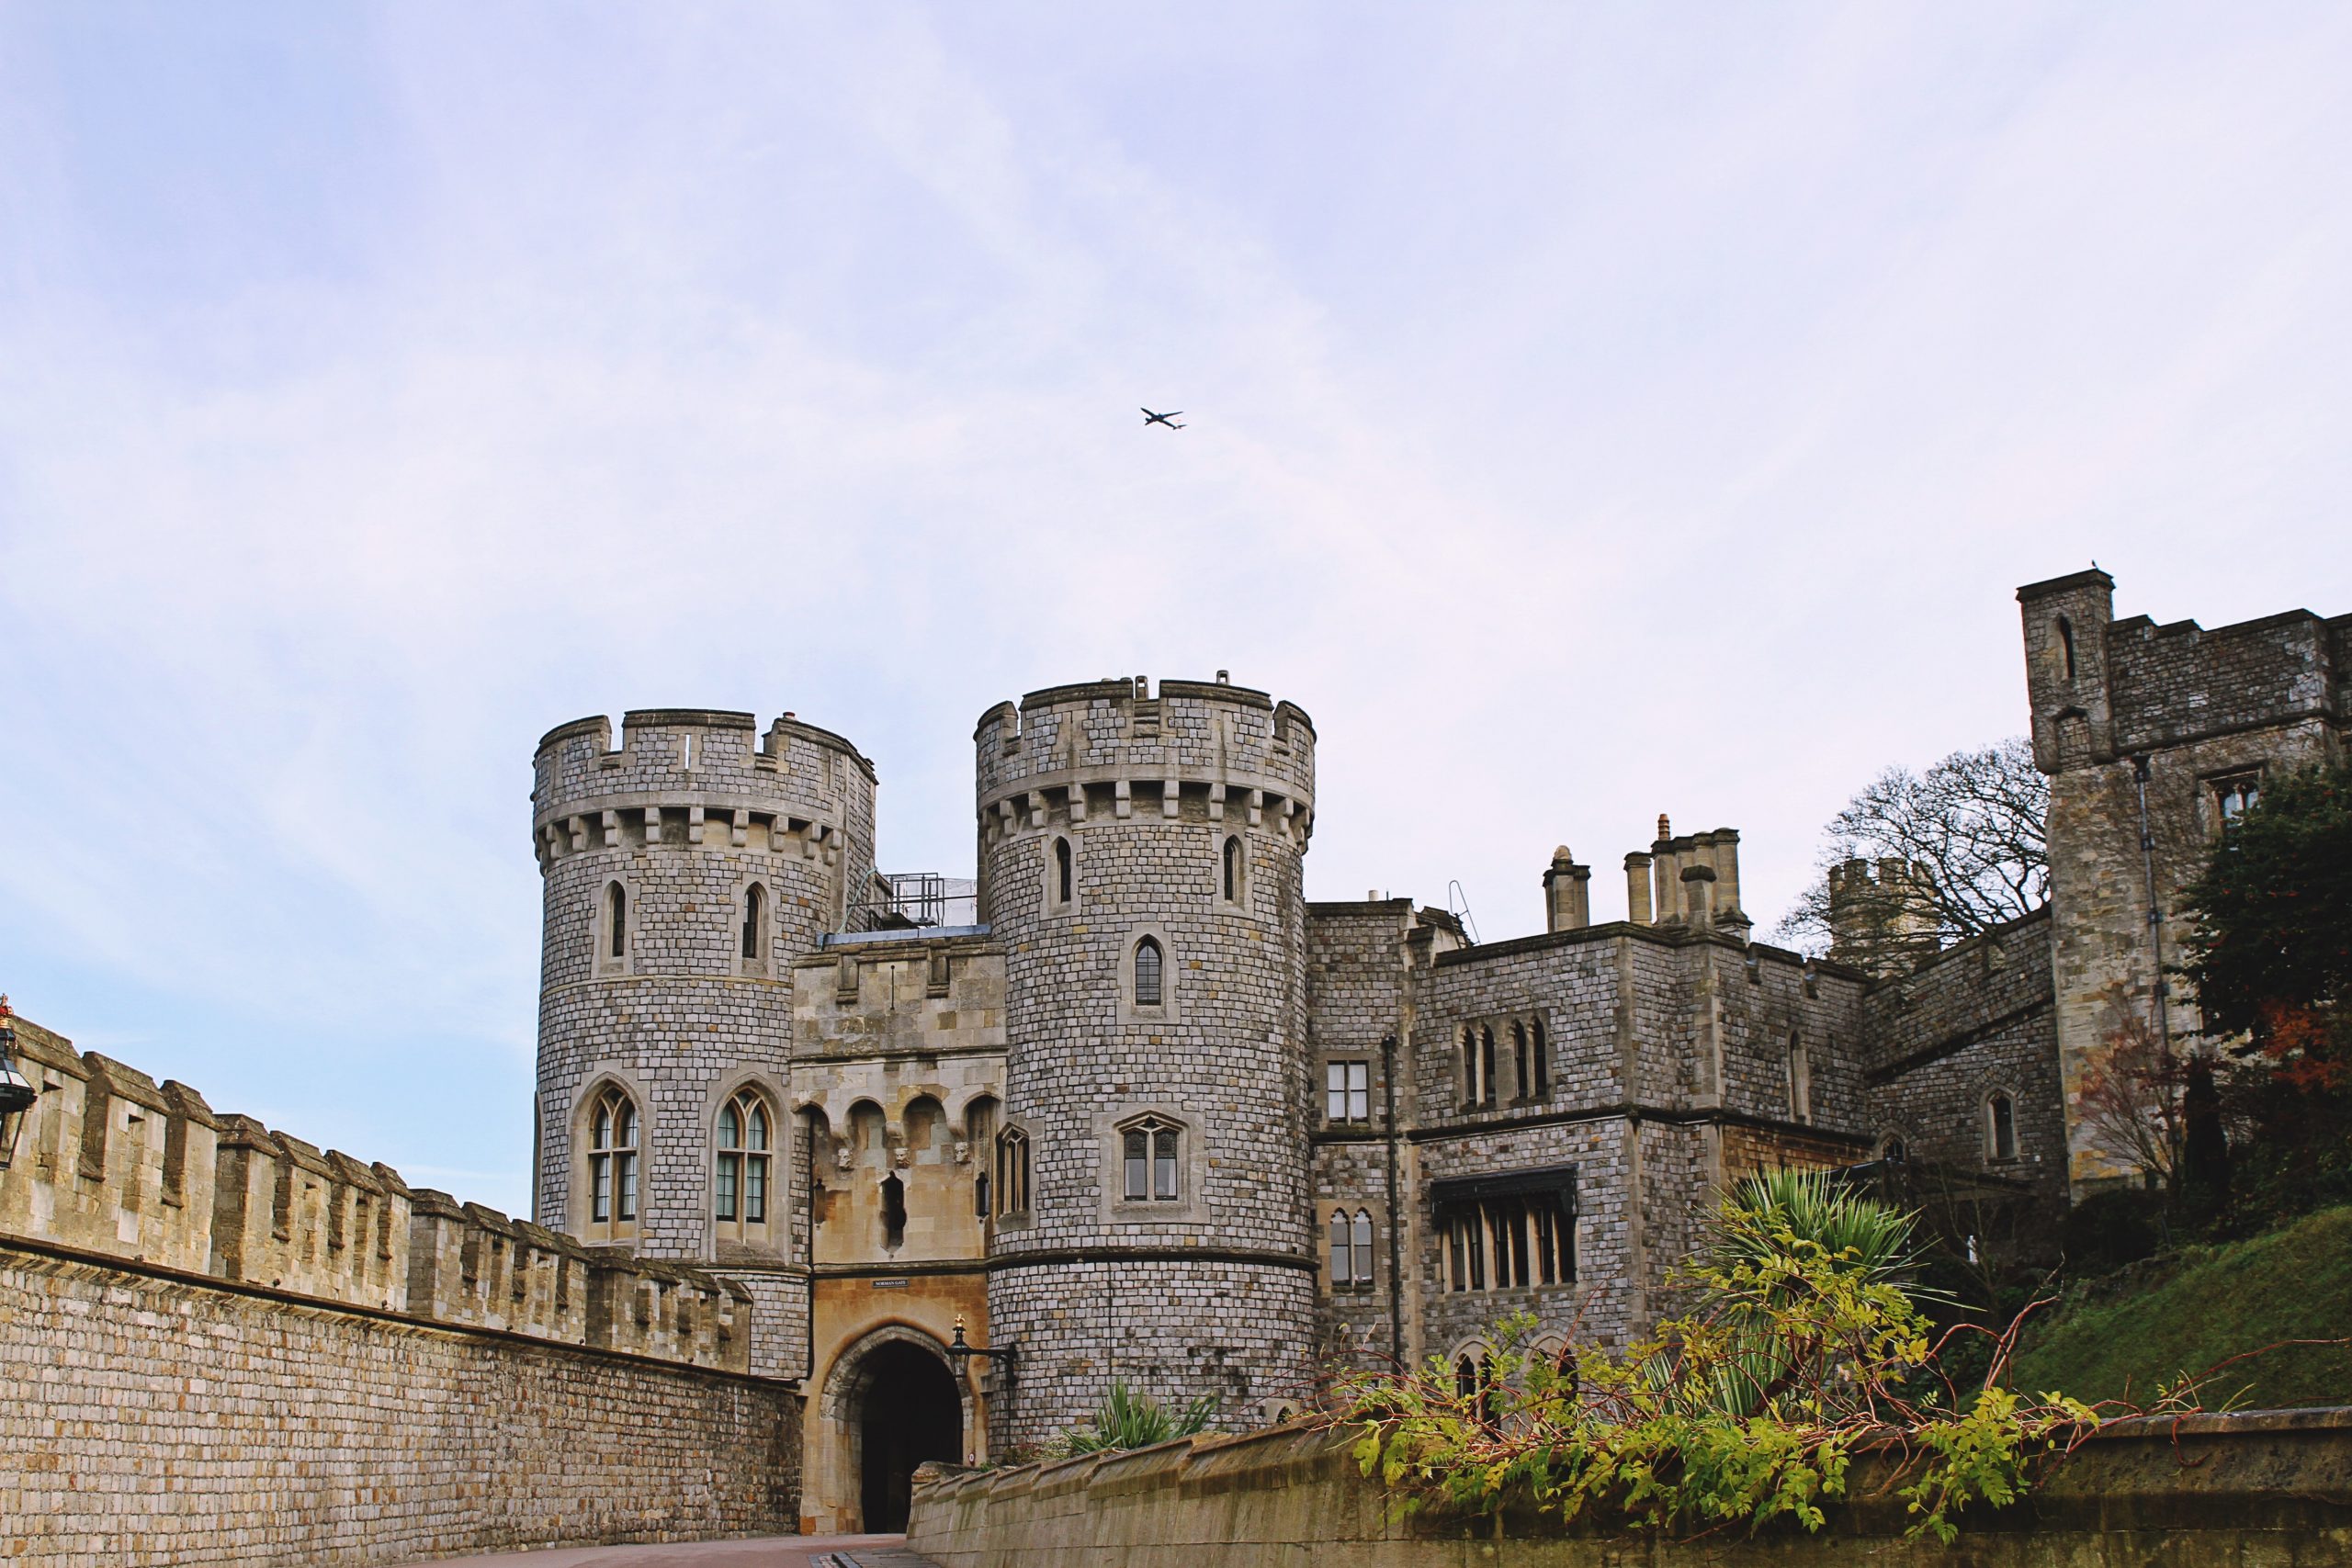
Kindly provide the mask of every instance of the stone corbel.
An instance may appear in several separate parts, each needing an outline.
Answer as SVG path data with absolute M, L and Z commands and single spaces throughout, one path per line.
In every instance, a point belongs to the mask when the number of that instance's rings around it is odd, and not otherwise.
M 1046 811 L 1045 795 L 1042 790 L 1029 792 L 1026 797 L 1028 804 L 1028 826 L 1034 829 L 1041 829 L 1046 826 Z
M 642 808 L 646 839 L 648 845 L 659 844 L 662 840 L 662 818 L 661 808 L 657 806 L 649 806 Z
M 551 822 L 544 829 L 544 840 L 548 858 L 552 860 L 559 857 L 562 852 L 562 836 L 557 826 Z
M 619 813 L 615 809 L 606 809 L 602 812 L 602 827 L 605 848 L 619 848 L 621 843 L 621 833 Z
M 1179 816 L 1181 808 L 1181 782 L 1171 776 L 1164 782 L 1162 795 L 1162 810 L 1164 818 L 1174 818 Z
M 958 1166 L 968 1164 L 971 1156 L 971 1145 L 967 1140 L 956 1140 L 953 1146 L 954 1160 Z
M 1000 799 L 998 807 L 1001 832 L 1008 839 L 1013 835 L 1016 826 L 1016 817 L 1010 796 Z
M 1264 799 L 1264 791 L 1258 789 L 1252 789 L 1247 792 L 1247 824 L 1251 827 L 1261 826 Z
M 1227 786 L 1222 783 L 1211 783 L 1208 792 L 1208 816 L 1211 820 L 1223 820 L 1224 807 L 1227 796 Z
M 1081 823 L 1086 819 L 1087 805 L 1085 785 L 1080 783 L 1074 783 L 1068 788 L 1068 807 L 1069 819 L 1073 824 Z
M 706 819 L 706 807 L 697 803 L 688 807 L 687 840 L 688 844 L 699 844 L 703 842 Z
M 749 808 L 736 808 L 732 815 L 729 840 L 730 847 L 747 847 L 751 816 Z
M 571 850 L 574 852 L 583 852 L 587 848 L 587 826 L 584 818 L 575 815 L 568 819 L 567 828 L 571 841 Z
M 1119 819 L 1126 819 L 1132 815 L 1132 788 L 1129 781 L 1122 779 L 1114 784 L 1114 816 Z

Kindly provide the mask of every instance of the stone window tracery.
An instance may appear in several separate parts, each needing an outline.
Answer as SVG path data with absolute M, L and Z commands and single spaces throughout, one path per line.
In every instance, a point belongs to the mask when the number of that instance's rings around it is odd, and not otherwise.
M 638 1206 L 639 1114 L 633 1100 L 618 1087 L 609 1087 L 599 1092 L 591 1114 L 587 1165 L 590 1233 L 599 1240 L 625 1235 L 636 1224 Z
M 763 1095 L 748 1089 L 731 1097 L 719 1111 L 713 1190 L 715 1219 L 722 1224 L 722 1239 L 749 1240 L 766 1225 L 771 1180 L 773 1116 Z
M 1180 1199 L 1181 1128 L 1158 1117 L 1148 1117 L 1121 1128 L 1124 1199 L 1127 1201 L 1173 1202 Z
M 998 1139 L 995 1198 L 1001 1213 L 1008 1216 L 1027 1213 L 1030 1205 L 1031 1155 L 1028 1135 L 1020 1128 L 1010 1128 Z

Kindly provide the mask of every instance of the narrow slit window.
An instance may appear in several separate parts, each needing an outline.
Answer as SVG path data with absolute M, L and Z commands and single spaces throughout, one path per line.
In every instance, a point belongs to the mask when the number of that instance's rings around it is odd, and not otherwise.
M 1787 1051 L 1787 1073 L 1790 1110 L 1792 1120 L 1802 1122 L 1812 1121 L 1811 1080 L 1808 1053 L 1801 1036 L 1793 1032 L 1789 1040 Z
M 1534 1091 L 1537 1099 L 1548 1098 L 1550 1089 L 1547 1043 L 1544 1025 L 1540 1019 L 1530 1021 L 1534 1075 Z
M 607 897 L 608 949 L 610 958 L 618 959 L 625 956 L 627 928 L 627 895 L 624 886 L 618 882 L 609 885 Z
M 1989 1136 L 1992 1157 L 1996 1160 L 2012 1160 L 2017 1157 L 2018 1150 L 2013 1100 L 2005 1093 L 1996 1093 L 1988 1100 Z
M 763 955 L 764 895 L 763 887 L 755 884 L 747 890 L 744 904 L 744 914 L 741 934 L 741 954 L 745 960 L 759 960 Z
M 1331 1280 L 1335 1288 L 1345 1288 L 1354 1284 L 1350 1222 L 1344 1211 L 1335 1210 L 1330 1218 L 1329 1231 Z
M 1515 1021 L 1510 1027 L 1513 1052 L 1515 1092 L 1520 1099 L 1532 1098 L 1532 1074 L 1528 1034 L 1523 1023 Z
M 1136 1006 L 1155 1008 L 1163 1005 L 1164 966 L 1164 951 L 1156 938 L 1147 936 L 1137 942 L 1134 952 L 1134 993 Z
M 1462 1031 L 1461 1044 L 1464 1108 L 1475 1108 L 1481 1102 L 1476 1031 L 1466 1024 Z
M 2064 680 L 2072 683 L 2076 678 L 2076 653 L 2074 629 L 2068 617 L 2061 615 L 2056 618 L 2055 626 L 2060 645 L 2062 671 Z
M 1223 898 L 1229 903 L 1238 903 L 1240 897 L 1242 872 L 1242 846 L 1238 836 L 1227 838 L 1224 844 L 1222 873 Z
M 893 1172 L 882 1181 L 882 1214 L 885 1249 L 894 1251 L 903 1245 L 908 1214 L 906 1206 L 904 1182 Z
M 1374 1283 L 1373 1223 L 1368 1210 L 1359 1209 L 1351 1224 L 1354 1281 L 1359 1285 L 1369 1286 Z
M 1481 1027 L 1480 1033 L 1479 1074 L 1481 1092 L 1479 1103 L 1485 1108 L 1492 1108 L 1497 1101 L 1496 1068 L 1497 1057 L 1496 1043 L 1492 1027 Z
M 1057 905 L 1068 906 L 1072 898 L 1074 881 L 1074 852 L 1068 838 L 1056 838 L 1054 844 L 1054 875 L 1055 900 Z

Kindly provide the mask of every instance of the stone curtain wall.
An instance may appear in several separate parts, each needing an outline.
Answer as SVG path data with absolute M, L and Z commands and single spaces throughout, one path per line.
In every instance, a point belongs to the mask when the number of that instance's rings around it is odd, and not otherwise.
M 0 1362 L 13 1370 L 0 1413 L 0 1561 L 69 1568 L 226 1562 L 246 1565 L 362 1563 L 562 1543 L 660 1540 L 790 1532 L 797 1523 L 799 1397 L 786 1385 L 745 1376 L 537 1342 L 516 1335 L 439 1325 L 138 1265 L 0 1241 Z
M 2025 1184 L 2047 1210 L 2063 1210 L 2066 1187 L 2066 1134 L 2060 1089 L 2052 977 L 2051 919 L 2047 908 L 1947 950 L 1917 972 L 1876 984 L 1864 997 L 1865 1037 L 1873 1055 L 1865 1076 L 1871 1125 L 1881 1137 L 1901 1136 L 1912 1161 L 1928 1161 L 1959 1171 L 1981 1172 Z M 2016 1116 L 2017 1158 L 1996 1161 L 1990 1147 L 1986 1102 L 1996 1089 L 2011 1096 Z
M 1784 1528 L 1751 1539 L 1734 1532 L 1690 1541 L 1564 1535 L 1555 1525 L 1527 1518 L 1458 1524 L 1393 1518 L 1378 1483 L 1362 1477 L 1343 1437 L 1295 1427 L 1241 1438 L 1206 1438 L 1000 1472 L 945 1472 L 918 1482 L 909 1546 L 945 1568 L 1257 1568 L 1274 1562 L 1288 1568 L 1609 1568 L 1637 1562 L 1657 1568 L 1781 1564 L 1795 1568 L 1867 1561 L 1878 1568 L 2049 1568 L 2057 1564 L 2163 1563 L 2171 1568 L 2231 1568 L 2254 1562 L 2286 1568 L 2352 1562 L 2352 1409 L 2195 1417 L 2178 1424 L 2135 1423 L 2089 1442 L 2025 1504 L 1997 1513 L 1973 1512 L 1956 1548 L 1902 1535 L 1907 1521 L 1898 1499 L 1870 1497 L 1886 1475 L 1868 1455 L 1849 1473 L 1849 1496 L 1818 1535 Z

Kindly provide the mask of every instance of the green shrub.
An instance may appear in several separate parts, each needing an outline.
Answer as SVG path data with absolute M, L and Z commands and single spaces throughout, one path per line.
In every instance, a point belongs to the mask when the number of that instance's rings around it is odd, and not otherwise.
M 1091 1425 L 1066 1434 L 1061 1446 L 1071 1454 L 1146 1448 L 1204 1431 L 1216 1413 L 1216 1401 L 1204 1396 L 1174 1412 L 1150 1397 L 1133 1393 L 1123 1382 L 1114 1379 L 1104 1400 L 1096 1407 Z
M 1894 1436 L 1907 1454 L 1894 1489 L 1917 1517 L 1913 1530 L 1953 1540 L 1956 1516 L 1972 1503 L 2006 1504 L 2030 1487 L 2041 1464 L 2098 1425 L 2093 1409 L 2056 1393 L 2025 1398 L 2002 1385 L 2009 1337 L 2005 1336 L 1984 1382 L 1964 1392 L 1938 1376 L 1926 1319 L 1905 1287 L 1914 1224 L 1908 1216 L 1841 1189 L 1825 1175 L 1750 1179 L 1720 1210 L 1713 1241 L 1682 1273 L 1698 1304 L 1620 1356 L 1581 1347 L 1557 1364 L 1526 1350 L 1535 1320 L 1524 1314 L 1498 1326 L 1497 1354 L 1483 1386 L 1461 1391 L 1442 1360 L 1418 1372 L 1358 1376 L 1344 1386 L 1341 1419 L 1363 1425 L 1357 1458 L 1397 1492 L 1400 1505 L 1490 1513 L 1519 1503 L 1570 1519 L 1596 1515 L 1654 1529 L 1704 1529 L 1789 1518 L 1817 1530 L 1825 1502 L 1841 1495 L 1854 1449 Z

